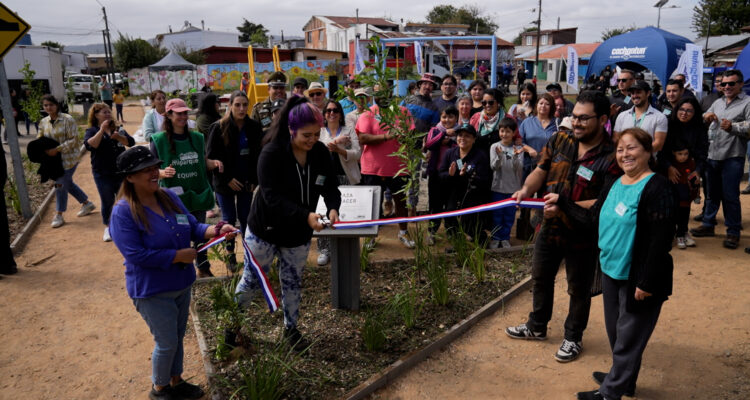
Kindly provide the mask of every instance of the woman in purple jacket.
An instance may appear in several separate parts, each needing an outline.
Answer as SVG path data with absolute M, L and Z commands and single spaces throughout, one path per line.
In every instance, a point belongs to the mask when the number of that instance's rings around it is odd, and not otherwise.
M 146 322 L 155 340 L 155 345 L 152 355 L 152 389 L 149 395 L 150 399 L 198 399 L 205 394 L 199 386 L 188 383 L 182 379 L 183 363 L 183 339 L 186 328 L 191 294 L 190 287 L 197 277 L 192 264 L 197 252 L 191 245 L 191 240 L 199 242 L 227 232 L 229 237 L 234 237 L 234 227 L 221 222 L 215 226 L 199 223 L 173 192 L 159 187 L 158 181 L 160 161 L 145 147 L 137 146 L 126 151 L 117 157 L 117 167 L 125 177 L 110 219 L 110 228 L 113 241 L 124 257 L 126 288 L 137 310 Z

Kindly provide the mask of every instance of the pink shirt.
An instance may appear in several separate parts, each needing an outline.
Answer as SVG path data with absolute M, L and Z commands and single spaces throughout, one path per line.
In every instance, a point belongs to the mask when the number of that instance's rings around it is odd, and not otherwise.
M 397 156 L 393 155 L 399 148 L 399 141 L 392 139 L 381 143 L 373 144 L 366 144 L 362 145 L 362 152 L 360 160 L 362 174 L 386 177 L 394 177 L 404 166 Z M 375 117 L 379 114 L 379 107 L 375 105 L 361 115 L 360 116 L 355 127 L 357 134 L 385 135 L 386 131 L 381 128 L 379 120 Z M 408 114 L 408 110 L 404 107 L 401 107 L 402 111 Z M 411 129 L 415 128 L 412 120 Z

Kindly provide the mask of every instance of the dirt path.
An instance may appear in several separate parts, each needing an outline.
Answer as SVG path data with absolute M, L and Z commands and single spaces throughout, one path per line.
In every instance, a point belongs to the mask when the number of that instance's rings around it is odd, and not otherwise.
M 78 207 L 72 199 L 65 217 L 67 224 L 58 230 L 49 228 L 52 213 L 50 208 L 24 252 L 17 259 L 21 273 L 0 280 L 0 338 L 0 399 L 82 399 L 86 398 L 145 399 L 149 390 L 151 335 L 125 292 L 122 259 L 114 244 L 101 242 L 102 226 L 99 212 L 76 219 Z M 750 285 L 750 257 L 740 250 L 729 252 L 720 248 L 720 239 L 703 239 L 695 250 L 676 251 L 675 296 L 665 305 L 660 322 L 645 356 L 639 396 L 644 399 L 705 398 L 750 398 L 750 295 L 746 288 Z M 595 388 L 589 377 L 591 370 L 607 368 L 610 359 L 602 321 L 600 297 L 593 302 L 590 325 L 585 338 L 585 352 L 580 361 L 565 366 L 554 362 L 552 355 L 561 340 L 564 290 L 558 284 L 557 301 L 548 343 L 512 342 L 501 332 L 506 325 L 521 322 L 528 311 L 531 297 L 526 293 L 510 303 L 508 309 L 479 324 L 464 338 L 377 395 L 381 398 L 529 398 L 533 394 L 545 399 L 571 398 L 577 390 Z M 185 375 L 195 382 L 206 383 L 194 334 L 190 329 L 186 337 Z M 385 227 L 373 260 L 409 255 L 395 240 L 395 227 Z M 98 196 L 91 175 L 89 158 L 84 156 L 75 175 L 76 181 L 98 206 Z M 134 134 L 143 115 L 141 107 L 125 107 L 126 129 Z M 750 209 L 750 198 L 743 197 L 745 210 Z M 741 245 L 750 244 L 746 233 Z M 310 252 L 311 263 L 318 254 Z

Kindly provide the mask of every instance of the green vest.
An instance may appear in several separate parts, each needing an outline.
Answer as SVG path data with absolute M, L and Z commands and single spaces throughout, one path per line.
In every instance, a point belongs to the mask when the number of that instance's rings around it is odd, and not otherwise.
M 165 132 L 159 132 L 151 137 L 159 157 L 162 161 L 160 168 L 164 169 L 171 165 L 176 171 L 175 177 L 160 179 L 160 186 L 169 188 L 175 192 L 189 211 L 205 211 L 214 208 L 214 194 L 209 184 L 206 171 L 204 135 L 194 131 L 189 131 L 189 140 L 174 140 L 176 153 L 172 153 L 168 139 Z

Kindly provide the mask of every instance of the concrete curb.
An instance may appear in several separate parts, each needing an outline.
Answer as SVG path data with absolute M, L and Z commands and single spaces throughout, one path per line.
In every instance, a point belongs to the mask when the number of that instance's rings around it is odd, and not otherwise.
M 357 400 L 366 398 L 379 389 L 390 383 L 433 354 L 459 338 L 473 326 L 486 317 L 503 308 L 508 301 L 531 286 L 532 281 L 530 275 L 476 311 L 440 335 L 431 343 L 419 349 L 400 358 L 388 367 L 374 375 L 340 398 L 350 400 Z M 216 371 L 211 361 L 212 357 L 205 342 L 205 337 L 201 328 L 200 318 L 193 302 L 191 302 L 190 311 L 208 382 L 214 384 Z M 525 251 L 533 252 L 533 246 L 521 245 L 505 249 L 487 250 L 492 253 L 521 253 Z M 228 279 L 228 276 L 221 276 L 197 279 L 195 283 L 206 283 Z M 398 262 L 412 259 L 393 259 L 373 262 L 375 264 Z M 212 395 L 212 400 L 222 400 L 217 392 Z

